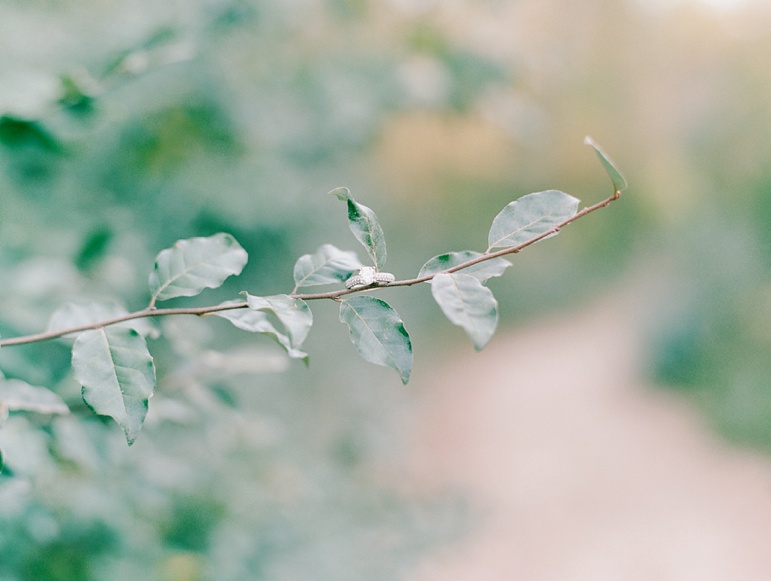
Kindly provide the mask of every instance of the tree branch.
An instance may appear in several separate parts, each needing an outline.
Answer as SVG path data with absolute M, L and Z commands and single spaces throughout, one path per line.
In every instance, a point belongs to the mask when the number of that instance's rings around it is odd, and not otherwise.
M 124 322 L 143 318 L 182 315 L 205 316 L 223 311 L 248 308 L 246 301 L 203 307 L 177 308 L 158 309 L 152 305 L 144 309 L 109 319 L 86 325 L 22 336 L 4 339 L 0 339 L 0 347 L 19 345 L 47 341 L 68 335 L 110 326 Z M 535 243 L 558 232 L 567 225 L 599 209 L 606 207 L 621 196 L 620 191 L 615 191 L 613 195 L 595 204 L 588 206 L 547 231 L 519 245 L 494 252 L 486 252 L 480 256 L 445 270 L 441 273 L 453 273 L 485 261 L 511 254 L 515 254 Z M 297 293 L 296 288 L 290 296 L 296 299 L 301 299 L 306 301 L 328 299 L 335 300 L 350 294 L 389 287 L 409 286 L 430 281 L 437 273 L 426 276 L 396 281 L 384 286 L 374 286 L 352 289 L 342 289 L 321 293 Z

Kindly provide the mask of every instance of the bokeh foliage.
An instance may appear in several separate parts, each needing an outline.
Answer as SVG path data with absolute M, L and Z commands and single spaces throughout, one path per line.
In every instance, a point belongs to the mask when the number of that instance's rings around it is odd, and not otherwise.
M 573 306 L 626 272 L 653 272 L 662 316 L 651 324 L 651 374 L 662 382 L 687 388 L 729 436 L 770 450 L 771 186 L 768 127 L 771 123 L 769 13 L 761 0 L 737 15 L 711 13 L 692 2 L 660 13 L 641 2 L 512 0 L 504 2 L 381 2 L 365 0 L 184 0 L 177 2 L 0 0 L 0 334 L 5 337 L 43 330 L 51 312 L 65 303 L 119 298 L 135 309 L 147 305 L 146 275 L 156 253 L 180 238 L 230 232 L 251 256 L 239 284 L 201 295 L 210 305 L 245 289 L 257 296 L 291 291 L 294 260 L 324 243 L 355 249 L 338 208 L 324 193 L 342 184 L 378 212 L 389 239 L 389 271 L 413 275 L 430 256 L 465 248 L 484 250 L 489 223 L 501 207 L 523 194 L 555 187 L 590 203 L 605 197 L 606 179 L 581 141 L 587 132 L 606 145 L 633 185 L 611 214 L 516 257 L 517 275 L 493 283 L 505 325 L 546 308 Z M 0 480 L 0 579 L 396 579 L 427 544 L 447 538 L 462 528 L 462 503 L 453 497 L 426 499 L 407 494 L 392 483 L 399 434 L 389 422 L 405 404 L 406 392 L 394 389 L 391 376 L 358 363 L 332 309 L 321 313 L 309 339 L 310 369 L 288 364 L 271 344 L 237 333 L 224 321 L 175 320 L 162 323 L 168 340 L 153 346 L 160 382 L 142 436 L 130 451 L 115 426 L 84 414 L 70 369 L 68 345 L 57 342 L 2 350 L 0 364 L 6 376 L 53 388 L 72 405 L 73 416 L 54 419 L 13 413 L 0 431 L 6 466 Z M 428 293 L 405 291 L 398 308 L 418 349 L 429 343 L 438 351 L 462 336 L 449 333 Z

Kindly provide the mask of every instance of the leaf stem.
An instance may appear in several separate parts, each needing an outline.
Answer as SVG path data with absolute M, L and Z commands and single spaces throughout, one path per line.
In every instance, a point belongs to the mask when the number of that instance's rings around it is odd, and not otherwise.
M 137 319 L 155 317 L 182 315 L 204 316 L 218 312 L 249 307 L 246 301 L 202 307 L 174 308 L 156 308 L 153 300 L 147 308 L 123 315 L 90 324 L 5 339 L 0 339 L 0 347 L 28 344 L 55 339 L 72 334 L 105 327 Z M 440 272 L 445 273 L 456 272 L 482 262 L 510 254 L 514 254 L 539 241 L 558 232 L 567 225 L 599 209 L 606 207 L 621 196 L 621 191 L 615 191 L 613 195 L 595 204 L 586 207 L 571 217 L 556 225 L 547 231 L 519 245 L 494 252 L 486 252 L 482 255 Z M 296 287 L 290 296 L 295 299 L 301 299 L 306 301 L 327 299 L 338 300 L 343 296 L 359 292 L 387 288 L 383 286 L 371 286 L 366 288 L 342 289 L 320 293 L 296 293 Z M 425 276 L 391 282 L 387 287 L 409 286 L 430 281 L 438 272 Z

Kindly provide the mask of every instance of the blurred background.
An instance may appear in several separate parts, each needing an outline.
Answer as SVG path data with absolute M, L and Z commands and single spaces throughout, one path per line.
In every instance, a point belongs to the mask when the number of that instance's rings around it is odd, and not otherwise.
M 0 430 L 5 465 L 0 482 L 0 580 L 156 579 L 160 580 L 635 579 L 708 579 L 704 555 L 762 568 L 714 579 L 771 577 L 763 516 L 771 517 L 771 207 L 771 8 L 766 1 L 567 0 L 133 0 L 0 0 L 0 335 L 7 337 L 43 330 L 53 309 L 72 301 L 119 300 L 135 310 L 147 305 L 146 279 L 156 253 L 178 239 L 230 231 L 251 257 L 242 277 L 183 304 L 213 304 L 245 290 L 260 295 L 291 292 L 293 261 L 324 243 L 358 251 L 340 203 L 325 193 L 340 185 L 378 213 L 388 241 L 388 270 L 403 278 L 415 275 L 429 257 L 452 250 L 485 250 L 489 223 L 508 202 L 530 192 L 559 188 L 590 204 L 609 196 L 611 187 L 583 136 L 590 134 L 610 153 L 632 185 L 620 201 L 513 258 L 514 267 L 490 285 L 500 303 L 501 329 L 485 351 L 477 355 L 460 330 L 446 322 L 425 287 L 381 292 L 403 317 L 415 350 L 414 380 L 404 388 L 393 371 L 359 361 L 332 304 L 312 303 L 316 323 L 306 344 L 311 366 L 288 362 L 272 342 L 234 330 L 224 320 L 162 320 L 164 339 L 151 342 L 160 385 L 138 443 L 128 449 L 117 425 L 96 418 L 80 403 L 66 344 L 56 342 L 4 349 L 0 355 L 2 373 L 51 388 L 71 403 L 72 416 L 55 419 L 13 413 Z

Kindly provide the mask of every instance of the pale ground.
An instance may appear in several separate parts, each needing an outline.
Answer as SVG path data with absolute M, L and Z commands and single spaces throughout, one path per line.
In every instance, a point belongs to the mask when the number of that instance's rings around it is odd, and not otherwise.
M 640 371 L 641 333 L 648 315 L 630 295 L 622 292 L 601 300 L 583 312 L 542 321 L 507 336 L 498 336 L 482 353 L 460 358 L 426 388 L 419 410 L 415 462 L 416 479 L 430 489 L 464 489 L 481 516 L 468 538 L 430 554 L 408 581 L 759 581 L 771 579 L 771 459 L 729 446 L 712 433 L 700 415 L 684 398 L 644 384 Z

